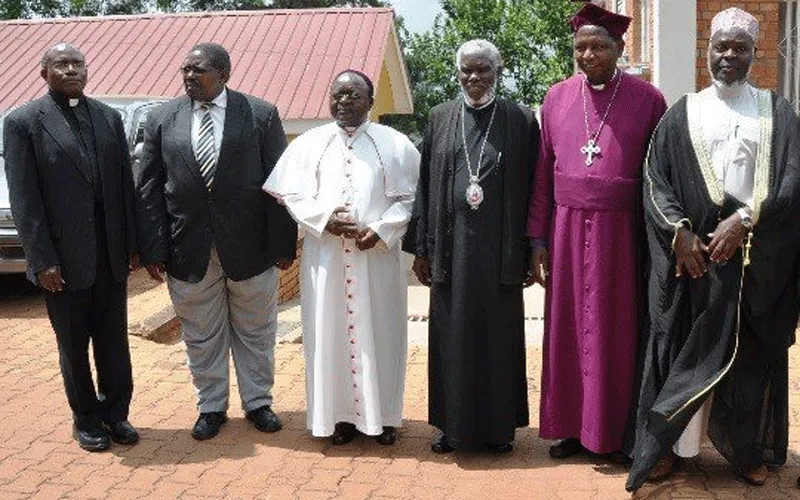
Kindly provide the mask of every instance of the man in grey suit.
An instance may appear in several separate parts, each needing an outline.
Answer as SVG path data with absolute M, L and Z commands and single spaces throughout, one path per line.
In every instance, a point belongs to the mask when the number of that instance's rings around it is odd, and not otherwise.
M 110 440 L 124 444 L 134 444 L 140 437 L 127 420 L 133 388 L 126 319 L 127 279 L 130 263 L 136 266 L 136 241 L 132 175 L 126 139 L 120 114 L 107 106 L 82 94 L 89 74 L 84 55 L 70 44 L 61 43 L 47 50 L 41 59 L 41 74 L 49 89 L 49 93 L 8 114 L 4 125 L 5 162 L 12 210 L 28 264 L 28 278 L 43 289 L 48 313 L 58 344 L 61 371 L 74 422 L 73 435 L 83 449 L 97 451 L 109 448 Z M 91 338 L 100 394 L 95 389 L 90 368 L 88 348 Z
M 227 419 L 230 354 L 234 361 L 242 405 L 248 419 L 262 432 L 277 432 L 282 424 L 271 409 L 277 312 L 278 268 L 287 269 L 295 258 L 297 227 L 286 210 L 260 189 L 285 148 L 286 139 L 276 107 L 268 102 L 225 88 L 231 72 L 230 56 L 220 44 L 202 43 L 193 47 L 181 65 L 186 95 L 168 102 L 148 117 L 141 161 L 136 177 L 137 207 L 142 261 L 153 278 L 161 281 L 165 273 L 174 308 L 181 322 L 190 370 L 199 401 L 199 416 L 191 433 L 196 440 L 214 438 Z

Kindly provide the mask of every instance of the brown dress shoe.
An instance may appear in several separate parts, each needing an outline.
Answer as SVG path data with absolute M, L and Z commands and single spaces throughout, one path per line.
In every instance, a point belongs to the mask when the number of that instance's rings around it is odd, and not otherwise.
M 668 454 L 662 457 L 650 473 L 647 480 L 650 482 L 662 482 L 673 474 L 679 461 L 679 457 L 670 451 Z
M 769 476 L 769 472 L 766 466 L 762 465 L 760 468 L 753 470 L 749 471 L 745 471 L 739 470 L 737 474 L 738 478 L 748 484 L 755 486 L 763 486 Z

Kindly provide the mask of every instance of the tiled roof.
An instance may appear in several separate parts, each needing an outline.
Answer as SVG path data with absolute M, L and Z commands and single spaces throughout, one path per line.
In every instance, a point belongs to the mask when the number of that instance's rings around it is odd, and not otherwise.
M 89 66 L 89 81 L 85 92 L 90 95 L 178 96 L 184 92 L 178 68 L 189 49 L 196 43 L 206 41 L 218 42 L 230 51 L 233 68 L 229 87 L 269 100 L 277 105 L 284 119 L 327 119 L 327 88 L 334 74 L 346 68 L 356 68 L 367 74 L 377 85 L 387 45 L 394 35 L 392 9 L 345 9 L 273 10 L 167 14 L 59 19 L 17 20 L 0 22 L 0 63 L 5 67 L 4 78 L 0 80 L 0 111 L 25 102 L 45 93 L 45 82 L 40 76 L 39 62 L 42 54 L 50 46 L 63 41 L 71 43 L 84 52 Z

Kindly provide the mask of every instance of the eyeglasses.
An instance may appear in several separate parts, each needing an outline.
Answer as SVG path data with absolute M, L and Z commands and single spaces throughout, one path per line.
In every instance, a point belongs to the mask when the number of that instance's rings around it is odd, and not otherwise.
M 330 97 L 332 101 L 338 102 L 343 101 L 345 98 L 350 101 L 358 101 L 363 100 L 365 96 L 360 93 L 356 91 L 344 91 L 339 93 L 333 94 Z
M 85 70 L 87 67 L 85 61 L 65 61 L 54 61 L 51 65 L 52 68 L 61 71 L 67 70 L 71 67 L 79 71 Z

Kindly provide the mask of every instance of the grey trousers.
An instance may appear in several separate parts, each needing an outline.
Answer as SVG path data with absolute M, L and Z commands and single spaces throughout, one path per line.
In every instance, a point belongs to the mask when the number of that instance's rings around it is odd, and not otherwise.
M 168 277 L 168 287 L 175 311 L 181 322 L 183 340 L 186 346 L 188 362 L 198 399 L 198 408 L 201 413 L 227 411 L 229 395 L 229 352 L 233 358 L 243 410 L 250 411 L 272 403 L 271 389 L 274 383 L 274 353 L 277 325 L 277 303 L 278 271 L 274 266 L 263 273 L 243 281 L 232 281 L 225 276 L 216 249 L 212 247 L 209 264 L 205 277 L 198 283 L 189 283 Z

